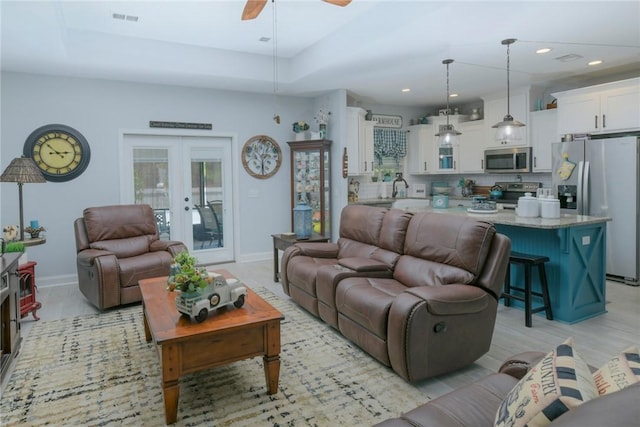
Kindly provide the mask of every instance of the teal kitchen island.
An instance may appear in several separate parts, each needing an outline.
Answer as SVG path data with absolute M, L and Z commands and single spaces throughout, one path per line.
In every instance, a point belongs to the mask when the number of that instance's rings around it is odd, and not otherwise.
M 498 231 L 511 239 L 513 251 L 548 256 L 551 261 L 545 264 L 554 320 L 570 324 L 606 313 L 606 224 L 611 218 L 563 214 L 561 218 L 555 219 L 517 217 L 514 210 L 500 210 L 496 213 L 477 214 L 468 212 L 466 208 L 457 207 L 446 209 L 420 209 L 442 214 L 463 215 L 494 223 Z M 511 283 L 520 287 L 524 282 L 523 268 L 511 268 Z M 532 290 L 540 292 L 537 269 L 532 272 Z M 522 307 L 522 302 L 512 300 L 511 305 Z

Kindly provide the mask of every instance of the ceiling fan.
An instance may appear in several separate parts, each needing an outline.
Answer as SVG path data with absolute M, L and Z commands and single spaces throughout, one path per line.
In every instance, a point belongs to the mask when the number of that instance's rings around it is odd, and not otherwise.
M 247 0 L 242 15 L 242 20 L 251 20 L 256 18 L 261 12 L 266 4 L 268 0 Z M 328 3 L 339 6 L 343 7 L 348 5 L 352 0 L 321 0 Z

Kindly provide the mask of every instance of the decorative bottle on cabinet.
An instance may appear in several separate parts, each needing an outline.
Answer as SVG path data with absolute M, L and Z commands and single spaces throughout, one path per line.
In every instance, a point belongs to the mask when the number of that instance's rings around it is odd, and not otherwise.
M 330 213 L 330 195 L 331 181 L 330 162 L 330 149 L 332 141 L 328 140 L 315 140 L 311 141 L 289 141 L 291 160 L 291 228 L 294 232 L 293 209 L 301 202 L 305 202 L 312 210 L 313 231 L 328 238 L 331 234 Z

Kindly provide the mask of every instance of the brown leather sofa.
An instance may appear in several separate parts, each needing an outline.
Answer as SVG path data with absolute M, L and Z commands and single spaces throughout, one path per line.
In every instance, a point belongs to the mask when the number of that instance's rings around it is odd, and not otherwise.
M 349 205 L 341 212 L 340 237 L 336 243 L 299 243 L 287 248 L 282 259 L 282 283 L 284 291 L 297 303 L 338 330 L 346 337 L 408 381 L 412 382 L 453 371 L 470 364 L 489 350 L 497 311 L 498 299 L 504 279 L 511 245 L 507 237 L 498 233 L 491 223 L 470 218 L 427 212 L 412 214 L 402 210 L 354 205 Z
M 181 242 L 175 241 L 159 240 L 158 232 L 153 209 L 148 205 L 113 205 L 115 206 L 92 207 L 84 209 L 82 218 L 74 220 L 77 255 L 77 267 L 79 287 L 86 298 L 100 310 L 116 306 L 141 301 L 141 296 L 138 284 L 139 280 L 152 277 L 167 276 L 175 255 L 187 249 Z
M 500 405 L 522 377 L 545 356 L 545 353 L 533 352 L 526 352 L 514 356 L 504 362 L 499 371 L 469 385 L 462 387 L 428 402 L 400 416 L 379 423 L 374 427 L 492 427 Z M 565 413 L 548 424 L 554 427 L 569 427 L 636 426 L 640 425 L 640 382 L 620 391 L 595 398 Z

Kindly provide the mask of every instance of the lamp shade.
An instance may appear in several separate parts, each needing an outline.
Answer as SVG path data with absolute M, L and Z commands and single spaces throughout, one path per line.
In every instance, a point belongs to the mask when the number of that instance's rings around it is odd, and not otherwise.
M 434 135 L 439 137 L 439 145 L 442 147 L 449 147 L 457 142 L 457 136 L 462 134 L 458 131 L 457 131 L 451 123 L 446 125 L 442 125 L 440 131 Z
M 46 181 L 43 175 L 38 168 L 33 159 L 25 157 L 18 158 L 14 158 L 4 171 L 0 177 L 0 182 L 32 183 L 45 183 Z
M 518 141 L 522 139 L 522 133 L 521 128 L 526 126 L 525 124 L 513 119 L 513 117 L 509 114 L 504 117 L 503 121 L 496 124 L 491 127 L 496 129 L 495 141 L 506 142 Z

